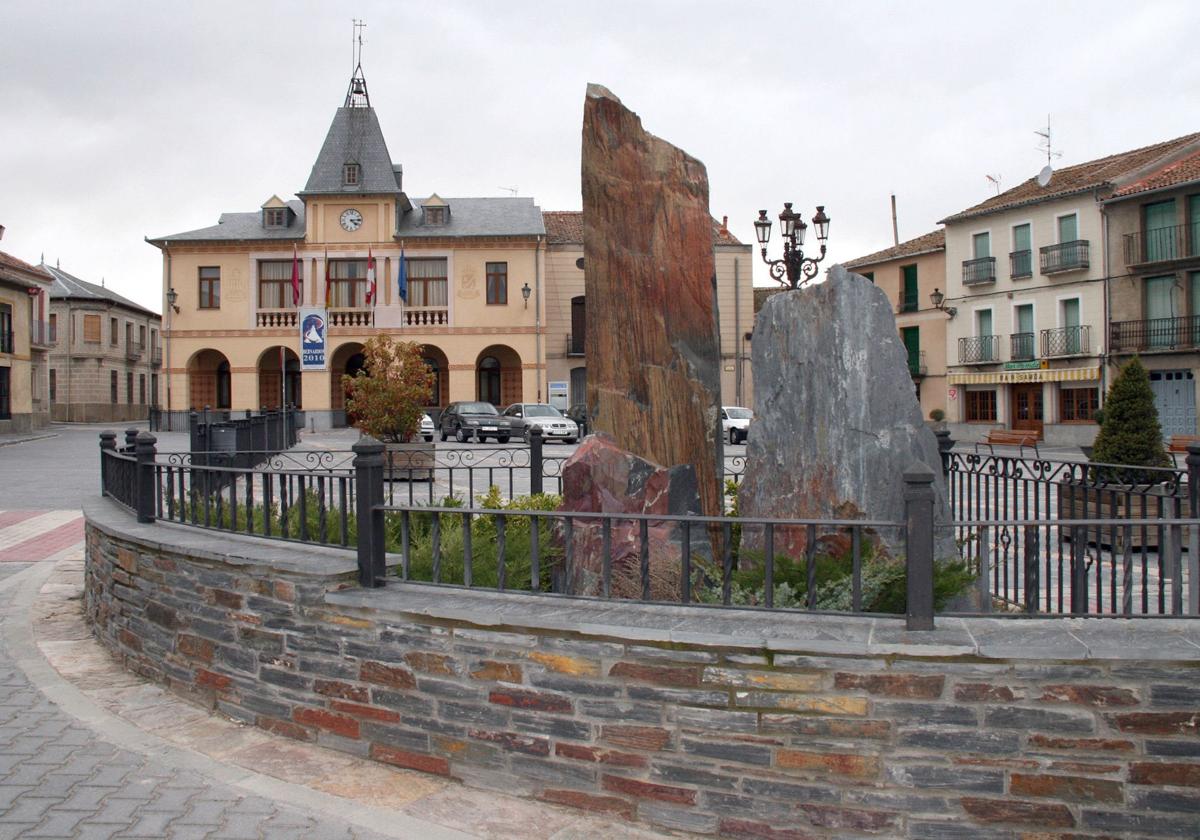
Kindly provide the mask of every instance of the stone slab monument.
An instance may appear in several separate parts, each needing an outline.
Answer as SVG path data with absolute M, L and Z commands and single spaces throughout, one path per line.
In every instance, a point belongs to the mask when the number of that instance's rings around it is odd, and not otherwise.
M 695 473 L 700 514 L 720 515 L 723 452 L 720 419 L 720 364 L 709 192 L 706 170 L 702 162 L 644 130 L 640 118 L 605 88 L 591 83 L 586 91 L 582 138 L 582 182 L 586 292 L 587 406 L 594 428 L 610 435 L 618 447 L 664 468 L 691 464 Z
M 950 523 L 943 473 L 936 437 L 924 421 L 890 303 L 884 292 L 865 278 L 834 265 L 824 283 L 771 295 L 757 316 L 752 341 L 752 361 L 755 379 L 753 417 L 748 437 L 745 476 L 738 493 L 741 516 L 787 518 L 904 520 L 904 472 L 919 462 L 935 472 L 935 523 Z M 774 551 L 798 559 L 804 551 L 804 529 L 777 530 Z M 882 528 L 873 538 L 893 556 L 903 555 L 903 531 Z M 935 531 L 935 558 L 955 557 L 954 538 L 947 528 Z M 762 549 L 762 531 L 746 528 L 742 544 L 753 551 Z

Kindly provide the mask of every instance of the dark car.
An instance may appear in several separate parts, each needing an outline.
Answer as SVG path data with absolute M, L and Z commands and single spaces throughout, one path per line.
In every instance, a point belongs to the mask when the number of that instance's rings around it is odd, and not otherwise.
M 579 429 L 580 436 L 586 436 L 589 432 L 589 425 L 585 403 L 577 403 L 570 406 L 566 412 L 566 416 L 575 422 Z
M 511 420 L 500 415 L 495 406 L 486 402 L 454 402 L 447 406 L 440 416 L 439 425 L 440 440 L 445 441 L 452 434 L 458 442 L 467 442 L 473 438 L 482 443 L 491 436 L 501 443 L 507 443 L 513 433 Z

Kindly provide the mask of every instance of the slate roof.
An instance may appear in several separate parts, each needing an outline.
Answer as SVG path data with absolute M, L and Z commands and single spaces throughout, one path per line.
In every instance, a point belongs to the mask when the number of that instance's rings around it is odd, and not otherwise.
M 158 318 L 158 314 L 102 286 L 84 281 L 57 267 L 45 265 L 39 266 L 54 279 L 50 293 L 51 300 L 62 299 L 91 300 L 117 304 Z
M 419 203 L 414 201 L 414 209 L 408 213 L 398 214 L 396 236 L 402 239 L 540 235 L 546 232 L 542 213 L 530 197 L 479 197 L 473 198 L 445 198 L 439 206 L 449 206 L 449 218 L 445 224 L 425 225 Z
M 844 267 L 850 269 L 858 267 L 880 263 L 895 259 L 937 251 L 945 249 L 945 230 L 939 229 L 883 250 L 842 263 Z
M 243 241 L 264 240 L 303 241 L 305 234 L 305 218 L 303 201 L 293 200 L 286 203 L 296 215 L 289 227 L 264 227 L 262 210 L 237 213 L 222 213 L 217 225 L 150 239 L 151 243 L 186 241 Z
M 372 107 L 342 107 L 337 110 L 319 154 L 304 189 L 299 195 L 312 194 L 362 194 L 395 193 L 400 192 L 399 173 L 394 170 L 378 119 Z M 347 163 L 358 163 L 360 168 L 359 183 L 354 185 L 343 185 L 343 166 Z
M 1100 188 L 1112 188 L 1123 184 L 1126 179 L 1141 177 L 1143 172 L 1188 151 L 1189 146 L 1200 143 L 1200 132 L 1175 139 L 1091 161 L 1055 171 L 1047 186 L 1041 187 L 1034 178 L 972 207 L 941 220 L 943 224 L 998 212 L 1017 207 L 1091 191 Z
M 583 244 L 583 228 L 582 211 L 543 211 L 548 244 Z M 717 220 L 713 219 L 713 237 L 714 245 L 742 245 L 740 241 Z
M 1146 175 L 1114 191 L 1114 198 L 1125 197 L 1140 193 L 1168 188 L 1174 186 L 1200 181 L 1200 149 L 1177 160 L 1162 165 Z
M 50 282 L 51 278 L 41 267 L 29 264 L 20 259 L 0 250 L 0 272 L 8 273 L 3 270 L 14 271 L 26 275 L 35 280 L 46 283 Z M 8 275 L 7 279 L 18 279 Z

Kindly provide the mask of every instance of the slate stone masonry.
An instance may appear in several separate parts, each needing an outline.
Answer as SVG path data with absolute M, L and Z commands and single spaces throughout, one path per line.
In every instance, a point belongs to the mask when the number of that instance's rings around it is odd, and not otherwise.
M 172 525 L 140 525 L 107 501 L 88 506 L 85 608 L 98 637 L 133 670 L 217 711 L 278 734 L 486 787 L 671 828 L 730 837 L 775 838 L 868 836 L 942 838 L 1094 837 L 1194 837 L 1200 808 L 1200 632 L 1185 620 L 1154 621 L 942 619 L 933 633 L 905 634 L 902 620 L 647 606 L 407 585 L 360 590 L 349 553 L 201 533 Z

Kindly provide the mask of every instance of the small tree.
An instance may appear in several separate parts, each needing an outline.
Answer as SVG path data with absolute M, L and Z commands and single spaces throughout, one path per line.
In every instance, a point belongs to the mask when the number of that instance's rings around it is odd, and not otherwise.
M 1102 423 L 1093 447 L 1092 460 L 1100 463 L 1147 467 L 1169 467 L 1171 460 L 1163 444 L 1161 428 L 1148 375 L 1140 360 L 1135 357 L 1123 367 L 1112 383 L 1106 396 Z M 1153 482 L 1157 480 L 1153 472 L 1105 470 L 1101 477 L 1110 481 L 1137 482 Z
M 418 432 L 423 408 L 432 398 L 435 374 L 422 358 L 420 345 L 410 342 L 394 342 L 388 335 L 378 335 L 368 340 L 363 350 L 364 366 L 355 376 L 342 376 L 342 382 L 347 394 L 346 406 L 348 413 L 355 418 L 354 424 L 360 431 L 386 443 L 404 442 Z

